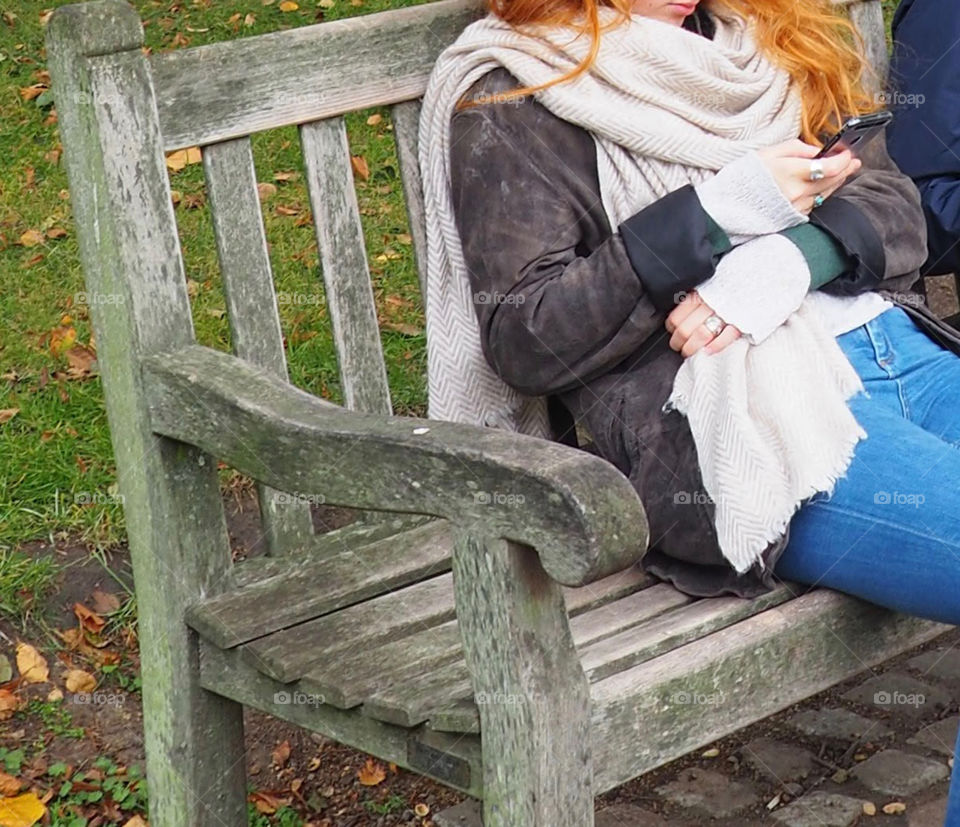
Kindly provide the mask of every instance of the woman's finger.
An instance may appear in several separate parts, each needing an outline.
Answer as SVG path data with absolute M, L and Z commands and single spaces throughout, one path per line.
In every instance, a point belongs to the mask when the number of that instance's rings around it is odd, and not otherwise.
M 687 317 L 702 301 L 699 296 L 695 291 L 691 291 L 684 298 L 669 314 L 665 322 L 665 326 L 668 332 L 673 333 L 676 329 Z
M 671 337 L 670 346 L 675 351 L 681 351 L 684 345 L 691 336 L 713 312 L 706 304 L 701 302 L 678 326 Z
M 683 345 L 680 351 L 683 358 L 688 358 L 705 346 L 714 341 L 717 337 L 701 324 L 692 333 Z
M 706 345 L 705 350 L 708 354 L 718 353 L 741 337 L 741 332 L 737 327 L 728 324 L 723 329 L 715 338 Z

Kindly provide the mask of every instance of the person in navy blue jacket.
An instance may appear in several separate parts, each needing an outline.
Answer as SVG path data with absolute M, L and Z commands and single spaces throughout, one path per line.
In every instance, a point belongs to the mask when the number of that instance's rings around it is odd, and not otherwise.
M 888 128 L 888 152 L 901 170 L 912 178 L 920 191 L 928 230 L 929 257 L 921 269 L 923 275 L 960 274 L 960 2 L 956 0 L 902 0 L 895 14 L 892 27 L 894 43 L 889 80 L 889 104 L 896 116 Z

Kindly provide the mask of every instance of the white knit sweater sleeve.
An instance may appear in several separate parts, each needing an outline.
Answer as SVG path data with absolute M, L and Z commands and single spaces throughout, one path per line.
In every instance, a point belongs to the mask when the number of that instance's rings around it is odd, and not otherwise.
M 766 166 L 754 150 L 721 168 L 714 176 L 694 187 L 702 207 L 727 234 L 734 247 L 755 236 L 778 232 L 808 221 L 808 217 L 797 210 L 784 194 Z
M 810 288 L 811 274 L 805 258 L 798 247 L 784 235 L 773 234 L 757 237 L 734 248 L 721 259 L 712 277 L 697 287 L 697 292 L 706 303 L 725 323 L 735 325 L 751 344 L 757 344 L 765 339 L 799 307 Z

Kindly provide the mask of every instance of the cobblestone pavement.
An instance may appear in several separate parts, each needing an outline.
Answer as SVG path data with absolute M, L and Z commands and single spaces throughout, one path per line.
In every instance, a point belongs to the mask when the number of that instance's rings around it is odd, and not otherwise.
M 952 629 L 931 642 L 650 773 L 598 798 L 596 827 L 788 827 L 849 827 L 874 824 L 884 827 L 942 827 L 960 713 L 960 629 Z M 479 824 L 474 803 L 467 802 L 437 821 L 438 827 L 472 827 Z

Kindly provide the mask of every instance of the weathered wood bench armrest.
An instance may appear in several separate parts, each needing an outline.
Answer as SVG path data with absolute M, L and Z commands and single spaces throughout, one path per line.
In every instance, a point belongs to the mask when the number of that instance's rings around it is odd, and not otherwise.
M 512 540 L 536 547 L 546 572 L 559 583 L 571 586 L 586 584 L 635 563 L 647 547 L 647 518 L 634 488 L 616 468 L 600 458 L 574 448 L 505 431 L 430 420 L 356 413 L 311 395 L 237 357 L 200 346 L 189 346 L 174 353 L 151 356 L 143 362 L 153 431 L 196 446 L 258 480 L 283 491 L 322 495 L 328 504 L 377 510 L 430 514 L 476 529 L 480 534 Z

